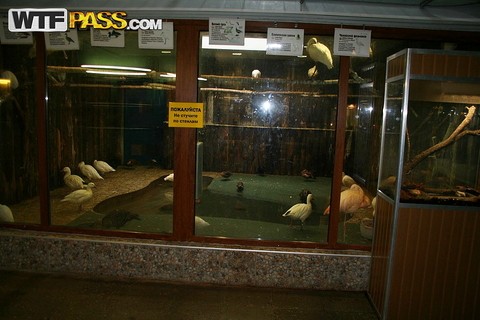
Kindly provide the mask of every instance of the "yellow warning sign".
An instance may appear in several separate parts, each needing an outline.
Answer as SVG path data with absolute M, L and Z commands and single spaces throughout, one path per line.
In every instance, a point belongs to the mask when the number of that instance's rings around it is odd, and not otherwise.
M 203 108 L 204 109 L 203 103 L 179 102 L 169 102 L 169 108 L 168 123 L 169 127 L 176 127 L 199 128 L 203 128 L 204 120 Z

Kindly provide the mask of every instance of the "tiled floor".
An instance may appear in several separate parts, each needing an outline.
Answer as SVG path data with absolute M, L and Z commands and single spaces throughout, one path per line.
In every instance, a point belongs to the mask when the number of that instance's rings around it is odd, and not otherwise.
M 301 319 L 378 319 L 364 292 L 347 292 L 300 290 L 284 290 L 203 286 L 193 286 L 177 284 L 127 280 L 95 279 L 63 275 L 0 271 L 0 319 L 38 319 L 42 320 L 69 319 L 126 319 L 130 320 L 151 319 L 183 320 L 194 319 L 223 320 L 239 319 L 243 320 L 256 319 L 286 319 L 290 320 Z

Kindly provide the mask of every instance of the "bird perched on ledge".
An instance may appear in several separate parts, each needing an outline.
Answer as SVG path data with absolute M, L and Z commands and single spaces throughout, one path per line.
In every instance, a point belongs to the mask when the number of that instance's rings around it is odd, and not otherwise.
M 333 68 L 333 61 L 331 53 L 328 47 L 321 43 L 315 38 L 311 38 L 307 43 L 306 50 L 309 57 L 315 62 L 315 66 L 308 71 L 308 75 L 310 78 L 314 77 L 318 75 L 318 63 L 325 65 L 329 70 Z

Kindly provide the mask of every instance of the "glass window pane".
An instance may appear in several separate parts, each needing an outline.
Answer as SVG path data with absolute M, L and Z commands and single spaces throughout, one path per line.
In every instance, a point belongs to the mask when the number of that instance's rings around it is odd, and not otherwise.
M 342 183 L 342 191 L 340 195 L 340 212 L 338 242 L 351 244 L 366 245 L 371 245 L 373 222 L 373 210 L 371 203 L 376 190 L 378 163 L 379 142 L 380 132 L 375 124 L 380 122 L 383 103 L 384 71 L 384 64 L 378 56 L 378 52 L 374 57 L 373 49 L 369 57 L 350 57 L 349 90 L 346 111 L 346 124 L 344 164 Z M 381 47 L 381 43 L 373 40 L 372 47 Z
M 6 45 L 2 44 L 0 54 L 0 199 L 0 222 L 13 222 L 25 224 L 34 223 L 40 223 L 40 207 L 38 195 L 38 159 L 36 114 L 34 77 L 35 71 L 34 49 L 32 45 Z
M 79 31 L 80 50 L 49 52 L 47 59 L 48 85 L 48 128 L 51 219 L 53 224 L 85 228 L 163 233 L 169 233 L 172 229 L 172 215 L 173 187 L 171 182 L 164 179 L 173 169 L 173 130 L 169 129 L 166 121 L 168 101 L 173 101 L 175 94 L 175 50 L 138 49 L 137 32 L 125 32 L 125 48 L 95 47 L 90 45 L 90 31 Z M 142 68 L 150 70 L 117 70 L 116 67 Z M 66 183 L 77 175 L 77 183 Z M 94 184 L 93 188 L 88 187 L 90 183 Z
M 338 58 L 334 57 L 330 69 L 322 62 L 315 63 L 309 55 L 303 57 L 266 55 L 264 47 L 259 49 L 233 47 L 212 50 L 203 46 L 200 51 L 200 99 L 205 105 L 205 127 L 198 131 L 198 141 L 202 156 L 199 160 L 203 168 L 202 190 L 197 193 L 196 218 L 196 235 L 287 241 L 304 241 L 327 242 L 328 216 L 322 214 L 329 203 L 333 165 L 335 126 L 338 86 Z M 334 38 L 322 36 L 305 36 L 305 44 L 314 37 L 331 50 Z M 266 39 L 266 34 L 248 34 L 247 39 Z M 310 192 L 313 196 L 311 211 L 305 202 Z M 302 222 L 299 208 L 305 208 L 307 218 Z M 293 216 L 286 214 L 293 205 L 300 204 L 291 211 Z

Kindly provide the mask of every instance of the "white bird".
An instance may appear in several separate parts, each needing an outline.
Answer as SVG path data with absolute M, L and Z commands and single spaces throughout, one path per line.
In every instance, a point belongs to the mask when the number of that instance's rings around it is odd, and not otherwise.
M 353 213 L 360 208 L 368 207 L 370 205 L 370 201 L 368 197 L 364 193 L 362 188 L 356 184 L 352 184 L 349 189 L 345 190 L 340 193 L 340 212 L 347 213 Z M 324 215 L 328 215 L 330 212 L 330 205 L 324 210 Z
M 368 207 L 370 205 L 370 201 L 368 197 L 364 193 L 362 188 L 357 184 L 352 184 L 349 189 L 342 191 L 340 195 L 340 212 L 344 213 L 343 230 L 343 238 L 345 241 L 346 235 L 346 228 L 347 214 L 354 213 L 360 208 Z M 324 210 L 324 215 L 328 215 L 330 212 L 330 205 Z
M 172 173 L 168 175 L 164 178 L 164 181 L 169 181 L 173 182 L 174 180 L 174 173 Z
M 14 222 L 14 218 L 11 209 L 6 205 L 0 204 L 0 222 Z
M 82 162 L 80 162 L 78 166 L 83 175 L 87 177 L 90 181 L 97 179 L 99 179 L 103 180 L 103 179 L 94 167 L 85 163 L 83 160 Z
M 101 174 L 104 174 L 108 172 L 112 172 L 117 171 L 112 167 L 107 163 L 107 162 L 99 160 L 94 160 L 93 165 L 96 170 Z
M 198 228 L 202 228 L 210 226 L 210 224 L 203 219 L 197 216 L 195 216 L 195 227 Z
M 62 171 L 65 173 L 63 179 L 66 185 L 70 188 L 75 190 L 84 188 L 84 187 L 86 183 L 83 178 L 77 175 L 72 175 L 71 173 L 71 169 L 68 167 L 64 167 Z
M 96 186 L 93 182 L 89 182 L 85 188 L 85 189 L 76 190 L 65 196 L 61 201 L 62 202 L 69 202 L 80 205 L 79 206 L 79 210 L 80 212 L 83 208 L 83 203 L 84 203 L 89 200 L 93 197 L 93 193 L 92 188 Z
M 319 62 L 325 65 L 328 69 L 332 69 L 333 67 L 333 61 L 331 53 L 328 47 L 321 43 L 315 38 L 311 38 L 307 43 L 306 51 L 310 58 L 316 62 Z
M 283 214 L 282 216 L 286 217 L 290 217 L 292 219 L 291 222 L 293 222 L 293 220 L 300 220 L 301 222 L 301 227 L 303 230 L 303 225 L 305 220 L 311 215 L 312 211 L 312 205 L 311 203 L 313 196 L 310 192 L 307 197 L 307 203 L 298 203 L 294 205 Z
M 18 80 L 14 73 L 8 70 L 3 70 L 5 71 L 1 71 L 0 75 L 0 79 L 5 79 L 9 80 L 11 89 L 15 89 L 18 88 L 19 84 Z

